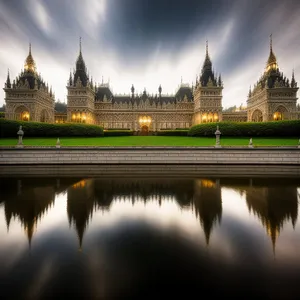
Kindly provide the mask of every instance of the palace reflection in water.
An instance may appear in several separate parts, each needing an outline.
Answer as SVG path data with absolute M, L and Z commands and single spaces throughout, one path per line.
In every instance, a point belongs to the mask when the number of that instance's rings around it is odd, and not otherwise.
M 244 288 L 248 295 L 283 299 L 296 299 L 300 294 L 297 288 L 297 280 L 300 274 L 300 260 L 298 256 L 300 243 L 299 229 L 297 225 L 300 180 L 296 179 L 203 178 L 189 179 L 124 179 L 42 178 L 36 179 L 23 178 L 19 179 L 1 179 L 0 228 L 2 239 L 0 246 L 0 277 L 2 284 L 0 290 L 5 299 L 43 299 L 47 297 L 82 297 L 86 299 L 101 299 L 141 297 L 147 299 L 159 294 L 165 297 L 180 294 L 186 296 L 200 289 L 214 295 L 221 294 L 230 296 L 241 295 Z M 27 246 L 23 243 L 26 235 Z

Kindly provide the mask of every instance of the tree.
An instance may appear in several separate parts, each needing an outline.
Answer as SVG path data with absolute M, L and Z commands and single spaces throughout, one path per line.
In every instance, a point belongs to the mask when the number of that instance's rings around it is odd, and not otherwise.
M 59 101 L 55 102 L 55 111 L 61 113 L 66 113 L 67 111 L 67 105 L 65 103 L 61 102 L 58 100 Z
M 6 105 L 4 103 L 2 107 L 0 107 L 0 112 L 5 112 L 5 109 Z
M 234 112 L 237 108 L 235 104 L 234 106 L 224 109 L 223 112 Z

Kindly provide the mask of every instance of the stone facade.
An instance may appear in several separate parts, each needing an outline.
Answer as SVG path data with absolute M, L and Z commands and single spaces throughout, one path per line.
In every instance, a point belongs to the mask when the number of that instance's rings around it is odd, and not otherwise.
M 247 122 L 247 110 L 243 111 L 239 111 L 229 112 L 224 112 L 222 113 L 223 119 L 223 121 L 234 122 Z
M 222 92 L 223 86 L 220 75 L 218 79 L 212 70 L 212 64 L 208 52 L 208 46 L 206 46 L 206 55 L 200 77 L 196 79 L 196 85 L 191 87 L 187 84 L 181 84 L 178 89 L 175 95 L 166 95 L 162 93 L 162 87 L 158 86 L 158 93 L 155 95 L 151 95 L 145 90 L 140 94 L 136 94 L 133 84 L 129 95 L 114 95 L 112 92 L 108 83 L 103 83 L 97 86 L 93 82 L 88 76 L 86 66 L 82 55 L 81 44 L 79 54 L 76 63 L 76 69 L 70 76 L 67 88 L 68 90 L 68 105 L 67 120 L 70 122 L 81 122 L 101 125 L 106 129 L 129 129 L 140 132 L 156 131 L 165 129 L 188 128 L 195 124 L 206 122 L 214 122 L 222 120 Z
M 25 61 L 24 69 L 15 80 L 11 84 L 9 72 L 8 74 L 4 89 L 5 93 L 5 100 L 6 104 L 5 117 L 6 119 L 15 120 L 44 122 L 54 123 L 54 109 L 55 99 L 51 89 L 36 72 L 36 65 L 31 53 L 31 45 L 29 48 L 29 53 Z
M 87 147 L 59 148 L 52 147 L 36 148 L 36 149 L 26 147 L 22 149 L 14 148 L 3 148 L 0 153 L 0 166 L 9 165 L 44 165 L 61 165 L 65 164 L 82 165 L 132 165 L 136 164 L 141 165 L 165 165 L 174 164 L 179 166 L 184 164 L 199 165 L 213 164 L 218 166 L 223 165 L 298 165 L 298 174 L 300 171 L 300 150 L 297 146 L 276 148 L 264 147 L 247 148 L 243 147 L 225 147 L 221 148 L 207 147 L 137 147 L 130 148 L 126 147 L 101 147 L 89 148 Z M 209 168 L 205 171 L 209 172 Z
M 276 57 L 273 52 L 272 45 L 272 37 L 270 40 L 270 52 L 264 73 L 254 86 L 252 91 L 250 87 L 247 103 L 247 120 L 257 122 L 266 121 L 287 120 L 298 119 L 298 113 L 296 105 L 297 101 L 297 94 L 298 88 L 294 76 L 294 71 L 290 82 L 279 69 Z
M 67 86 L 67 112 L 54 112 L 54 93 L 36 72 L 36 66 L 29 48 L 29 54 L 25 62 L 24 70 L 11 84 L 9 74 L 4 88 L 6 105 L 5 118 L 10 119 L 49 122 L 74 122 L 100 125 L 107 129 L 130 129 L 142 133 L 168 129 L 188 128 L 194 125 L 202 123 L 224 121 L 242 122 L 251 121 L 263 121 L 300 119 L 300 111 L 296 109 L 298 87 L 293 74 L 290 82 L 279 70 L 277 61 L 270 42 L 270 55 L 264 73 L 249 93 L 247 103 L 247 107 L 244 111 L 222 112 L 222 98 L 223 84 L 221 76 L 217 76 L 213 70 L 208 50 L 208 44 L 206 44 L 206 53 L 201 72 L 196 78 L 196 84 L 191 87 L 187 84 L 181 84 L 174 95 L 167 95 L 162 93 L 162 87 L 158 86 L 158 93 L 150 95 L 145 89 L 143 93 L 137 94 L 133 85 L 127 95 L 117 95 L 113 93 L 108 83 L 95 84 L 88 74 L 80 43 L 80 48 L 75 71 L 70 74 Z

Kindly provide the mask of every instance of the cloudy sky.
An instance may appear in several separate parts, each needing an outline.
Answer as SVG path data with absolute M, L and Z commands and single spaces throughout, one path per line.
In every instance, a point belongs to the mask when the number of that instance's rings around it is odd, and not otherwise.
M 82 51 L 89 73 L 97 83 L 109 81 L 114 93 L 129 93 L 133 83 L 137 92 L 142 92 L 144 88 L 150 93 L 156 93 L 159 85 L 162 85 L 163 93 L 175 93 L 181 80 L 192 85 L 201 69 L 205 54 L 205 41 L 208 40 L 210 54 L 215 72 L 221 73 L 224 82 L 223 107 L 245 104 L 249 86 L 254 84 L 263 71 L 269 52 L 269 35 L 273 35 L 273 48 L 281 70 L 290 79 L 294 67 L 296 80 L 300 78 L 300 0 L 128 0 L 0 0 L 0 80 L 4 85 L 8 67 L 13 80 L 24 66 L 24 61 L 28 53 L 28 43 L 32 42 L 32 53 L 37 65 L 37 69 L 45 80 L 52 86 L 57 100 L 66 101 L 66 84 L 70 70 L 74 68 L 79 49 L 79 37 L 82 36 Z M 0 96 L 0 105 L 4 104 L 4 93 L 2 89 Z

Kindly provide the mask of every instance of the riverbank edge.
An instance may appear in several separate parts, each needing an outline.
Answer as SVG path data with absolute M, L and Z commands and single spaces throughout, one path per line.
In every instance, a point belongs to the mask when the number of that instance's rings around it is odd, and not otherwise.
M 0 166 L 7 165 L 141 165 L 223 165 L 300 165 L 300 148 L 296 147 L 257 147 L 253 148 L 237 147 L 222 147 L 218 148 L 212 147 L 92 147 L 68 147 L 64 148 L 46 147 L 28 147 L 24 148 L 0 148 Z

